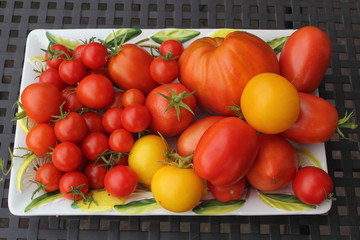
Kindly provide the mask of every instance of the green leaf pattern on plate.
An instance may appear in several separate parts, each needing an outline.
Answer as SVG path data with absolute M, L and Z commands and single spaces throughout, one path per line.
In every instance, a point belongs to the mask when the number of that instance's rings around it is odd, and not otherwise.
M 308 150 L 301 148 L 296 148 L 296 150 L 299 160 L 299 167 L 312 166 L 319 167 L 317 168 L 323 169 L 322 165 L 315 155 L 311 152 Z
M 53 201 L 62 197 L 64 196 L 60 193 L 58 192 L 54 192 L 52 193 L 46 193 L 32 200 L 26 207 L 24 211 L 25 212 L 27 212 L 36 207 L 38 207 L 46 203 Z
M 201 33 L 200 32 L 196 30 L 182 29 L 165 29 L 167 30 L 163 30 L 159 31 L 153 35 L 151 37 L 152 40 L 160 44 L 164 41 L 171 39 L 176 40 L 183 43 L 199 35 Z
M 160 206 L 153 197 L 150 199 L 144 199 L 131 202 L 128 203 L 123 205 L 116 205 L 114 206 L 114 210 L 126 214 L 143 214 L 154 210 L 160 208 Z
M 317 207 L 313 205 L 309 205 L 302 202 L 294 195 L 288 194 L 277 194 L 279 193 L 269 194 L 263 193 L 259 191 L 258 193 L 260 198 L 263 202 L 271 207 L 281 210 L 294 212 L 298 211 L 302 211 L 316 208 Z
M 204 215 L 214 215 L 225 214 L 237 210 L 243 206 L 245 202 L 245 200 L 233 200 L 226 202 L 221 202 L 217 200 L 213 199 L 211 200 L 203 201 L 197 206 L 193 209 L 193 212 L 197 214 Z

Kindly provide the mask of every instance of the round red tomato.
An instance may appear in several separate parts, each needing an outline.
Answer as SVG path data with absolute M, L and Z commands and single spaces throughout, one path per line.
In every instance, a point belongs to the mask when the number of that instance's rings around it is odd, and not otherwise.
M 77 88 L 77 96 L 80 102 L 84 105 L 88 107 L 96 109 L 101 108 L 106 106 L 113 100 L 114 94 L 114 87 L 110 80 L 102 75 L 96 74 L 90 74 L 81 80 Z
M 125 91 L 122 97 L 122 106 L 126 107 L 132 104 L 140 104 L 144 105 L 145 103 L 145 98 L 146 100 L 144 93 L 138 89 L 133 88 Z
M 91 69 L 98 69 L 104 67 L 106 64 L 108 59 L 108 55 L 107 48 L 103 45 L 97 42 L 93 42 L 86 44 L 86 46 L 82 49 L 81 54 L 81 60 L 84 64 L 87 67 Z
M 121 198 L 130 195 L 136 188 L 138 181 L 137 175 L 136 174 L 130 167 L 121 165 L 113 168 L 109 170 L 105 176 L 104 182 L 105 190 L 110 194 L 113 196 Z
M 321 82 L 330 63 L 332 50 L 331 41 L 328 35 L 317 27 L 307 26 L 299 29 L 291 35 L 285 44 L 281 52 L 280 59 L 279 59 L 281 75 L 288 79 L 300 92 L 311 92 L 315 90 Z
M 84 173 L 87 178 L 88 179 L 90 188 L 95 189 L 99 189 L 104 188 L 104 179 L 107 172 L 107 170 L 106 166 L 102 165 L 104 163 L 100 162 L 90 162 L 86 167 L 84 171 Z
M 254 161 L 258 151 L 258 137 L 255 130 L 248 125 L 241 119 L 234 117 L 227 117 L 217 122 L 207 129 L 201 138 L 196 148 L 193 160 L 194 168 L 197 174 L 204 179 L 209 181 L 214 185 L 226 185 L 235 183 L 245 176 Z
M 294 148 L 286 139 L 279 135 L 273 135 L 261 134 L 258 136 L 259 142 L 259 150 L 255 160 L 250 169 L 246 175 L 246 178 L 249 184 L 255 188 L 264 191 L 272 191 L 280 189 L 288 185 L 293 178 L 297 170 L 298 164 L 298 159 Z
M 102 123 L 105 130 L 109 133 L 111 133 L 117 129 L 119 129 L 123 128 L 123 126 L 121 120 L 123 109 L 115 107 L 107 110 L 105 112 L 102 119 Z
M 167 85 L 162 85 L 152 90 L 149 94 L 146 99 L 145 105 L 149 110 L 151 114 L 151 121 L 150 128 L 154 131 L 159 132 L 165 136 L 174 136 L 182 132 L 192 121 L 194 117 L 194 113 L 196 108 L 196 101 L 194 96 L 185 86 L 180 83 L 171 83 Z
M 65 173 L 62 177 L 60 181 L 59 186 L 60 191 L 65 198 L 75 201 L 85 198 L 88 193 L 89 189 L 89 183 L 87 178 L 82 172 L 78 171 L 73 171 L 71 172 Z
M 53 115 L 59 115 L 60 110 L 60 106 L 62 103 L 62 99 L 60 90 L 53 85 L 48 83 L 43 83 L 37 82 L 39 83 L 34 83 L 26 87 L 21 94 L 21 102 L 24 110 L 26 114 L 30 119 L 36 123 L 46 123 L 53 119 Z
M 102 124 L 102 120 L 103 116 L 101 114 L 94 112 L 86 112 L 82 114 L 82 115 L 86 123 L 88 129 L 88 133 L 96 132 L 105 133 L 107 133 L 106 132 Z
M 118 54 L 110 58 L 108 65 L 108 70 L 112 80 L 122 89 L 127 90 L 131 88 L 136 88 L 140 90 L 145 94 L 149 93 L 152 89 L 158 85 L 151 77 L 150 72 L 150 65 L 153 59 L 153 58 L 147 51 L 140 47 L 134 44 L 124 44 Z
M 78 143 L 83 140 L 83 139 L 86 135 L 88 131 L 88 129 L 85 121 L 83 117 L 79 113 L 75 112 L 71 112 L 68 114 L 63 118 L 55 122 L 54 128 L 56 136 L 60 141 L 65 142 L 69 142 Z
M 51 148 L 53 148 L 56 146 L 57 140 L 54 129 L 51 125 L 44 123 L 40 123 L 42 124 L 38 124 L 31 128 L 26 136 L 26 144 L 28 149 L 32 152 L 39 156 L 44 156 L 46 153 L 51 152 Z
M 119 91 L 115 92 L 113 100 L 111 101 L 109 105 L 106 106 L 106 109 L 114 108 L 115 107 L 120 108 L 124 107 L 123 102 L 122 104 L 122 100 L 124 93 L 123 91 Z
M 144 131 L 149 125 L 151 121 L 151 117 L 150 112 L 146 106 L 139 104 L 133 104 L 124 108 L 124 109 L 121 116 L 121 122 L 123 126 L 127 131 L 135 133 Z
M 68 60 L 65 60 L 60 64 L 59 69 L 59 73 L 61 80 L 67 84 L 72 85 L 76 84 L 82 80 L 86 74 L 86 68 L 82 62 L 78 59 L 72 59 Z
M 64 87 L 64 83 L 60 77 L 58 69 L 53 68 L 49 68 L 42 72 L 39 77 L 39 82 L 48 83 L 52 84 L 58 88 L 60 90 L 62 90 Z
M 309 166 L 299 169 L 294 178 L 292 183 L 292 187 L 295 195 L 303 202 L 312 205 L 317 205 L 323 202 L 333 190 L 333 183 L 331 178 L 325 171 L 321 169 L 316 167 Z
M 183 44 L 177 40 L 169 39 L 160 44 L 159 50 L 160 52 L 163 56 L 167 56 L 169 55 L 170 57 L 175 59 L 178 60 L 178 59 L 181 55 L 184 49 Z
M 177 61 L 172 59 L 166 59 L 166 57 L 160 56 L 153 60 L 150 66 L 150 72 L 151 76 L 154 80 L 155 81 L 159 83 L 168 83 L 172 82 L 178 77 L 179 73 L 179 66 Z
M 125 153 L 130 151 L 134 143 L 134 138 L 132 134 L 128 131 L 124 129 L 118 129 L 114 131 L 110 134 L 109 141 L 110 149 L 116 152 Z
M 83 153 L 86 158 L 91 161 L 96 161 L 100 155 L 104 153 L 105 151 L 109 149 L 109 142 L 108 138 L 105 134 L 98 132 L 94 132 L 89 134 L 88 134 L 84 139 L 81 146 L 82 150 Z
M 59 189 L 59 183 L 61 178 L 64 174 L 65 173 L 61 171 L 56 168 L 53 164 L 54 163 L 45 163 L 45 164 L 39 167 L 36 172 L 35 176 L 35 180 L 45 186 L 44 190 L 48 192 L 53 192 Z
M 75 59 L 81 59 L 81 55 L 83 48 L 87 45 L 85 44 L 81 44 L 79 45 L 74 49 L 72 53 L 72 57 Z
M 233 200 L 237 200 L 241 198 L 244 192 L 246 183 L 245 178 L 243 178 L 238 181 L 232 184 L 228 185 L 219 185 L 219 186 L 211 184 L 210 182 L 207 182 L 207 186 L 210 191 L 218 201 L 225 202 Z
M 52 153 L 52 161 L 55 167 L 61 171 L 65 172 L 69 172 L 77 170 L 83 161 L 81 149 L 75 144 L 70 142 L 62 142 L 55 147 Z
M 64 59 L 68 59 L 71 55 L 70 50 L 65 46 L 61 44 L 53 44 L 51 45 L 50 45 L 46 52 L 44 57 L 45 59 L 46 64 L 51 68 L 59 68 L 60 65 L 63 60 L 64 62 Z
M 63 101 L 65 101 L 65 103 L 63 106 L 63 110 L 66 112 L 76 111 L 81 109 L 83 106 L 79 100 L 78 101 L 76 90 L 76 86 L 68 86 L 63 89 L 61 93 Z

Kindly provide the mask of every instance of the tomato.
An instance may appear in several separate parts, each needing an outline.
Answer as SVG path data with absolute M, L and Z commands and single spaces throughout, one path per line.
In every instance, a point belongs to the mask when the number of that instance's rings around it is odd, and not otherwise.
M 182 156 L 187 156 L 191 154 L 193 154 L 200 139 L 204 132 L 211 126 L 216 122 L 224 118 L 225 117 L 219 116 L 209 116 L 198 120 L 193 123 L 184 130 L 180 135 L 177 142 L 177 152 Z
M 145 185 L 150 186 L 151 184 L 152 178 L 155 173 L 166 164 L 160 160 L 166 161 L 166 153 L 168 150 L 168 146 L 164 139 L 157 135 L 147 135 L 138 139 L 134 144 L 129 154 L 128 160 L 128 164 L 136 173 L 138 177 L 140 182 Z
M 153 58 L 147 51 L 140 47 L 134 44 L 124 44 L 118 54 L 110 58 L 108 65 L 108 70 L 112 80 L 122 89 L 127 90 L 132 88 L 136 88 L 140 90 L 146 95 L 152 89 L 158 85 L 151 77 L 150 72 L 150 65 L 153 59 Z
M 117 129 L 119 129 L 123 128 L 122 121 L 121 123 L 121 118 L 123 110 L 120 108 L 115 108 L 117 107 L 106 110 L 105 112 L 102 119 L 102 123 L 105 130 L 109 133 L 111 133 Z
M 64 87 L 64 83 L 60 77 L 58 69 L 53 68 L 49 68 L 42 72 L 39 77 L 39 82 L 48 83 L 52 84 L 58 88 L 60 90 L 62 90 Z
M 246 178 L 249 184 L 255 188 L 264 191 L 272 191 L 280 189 L 288 185 L 293 178 L 298 168 L 298 160 L 296 152 L 294 148 L 285 138 L 280 135 L 273 135 L 261 134 L 258 136 L 259 142 L 259 151 L 253 164 L 246 175 Z
M 105 189 L 110 195 L 121 198 L 129 195 L 134 192 L 136 188 L 138 180 L 136 174 L 132 169 L 127 166 L 120 165 L 113 168 L 108 171 L 105 176 L 104 183 Z
M 107 62 L 108 56 L 107 48 L 103 45 L 97 42 L 93 42 L 86 44 L 86 46 L 82 49 L 81 54 L 81 60 L 84 64 L 87 67 L 91 69 L 97 69 L 101 68 L 105 66 Z
M 323 170 L 319 168 L 310 166 L 299 169 L 295 176 L 292 183 L 292 187 L 296 196 L 303 202 L 312 205 L 317 205 L 323 202 L 333 190 L 333 183 L 331 177 Z
M 146 99 L 145 105 L 149 110 L 151 114 L 151 121 L 150 128 L 154 131 L 159 132 L 165 136 L 174 136 L 180 133 L 191 123 L 193 119 L 196 106 L 196 100 L 194 96 L 185 86 L 180 83 L 171 83 L 167 85 L 162 85 L 152 90 L 149 94 Z
M 160 44 L 159 50 L 162 55 L 165 56 L 170 55 L 170 57 L 175 59 L 178 60 L 178 59 L 181 55 L 184 49 L 184 48 L 181 42 L 177 41 L 178 40 L 169 39 Z
M 110 149 L 116 152 L 125 153 L 130 151 L 134 143 L 134 138 L 132 134 L 128 131 L 124 129 L 118 129 L 114 131 L 113 131 L 110 136 L 109 139 L 109 143 Z
M 67 84 L 72 85 L 73 85 L 79 82 L 86 74 L 86 68 L 82 62 L 78 59 L 72 59 L 68 60 L 65 60 L 60 64 L 59 69 L 59 73 L 61 80 Z
M 103 154 L 105 151 L 109 149 L 109 142 L 108 138 L 105 134 L 98 132 L 95 132 L 88 134 L 84 139 L 81 146 L 82 151 L 84 155 L 87 159 L 91 161 L 95 161 L 98 159 L 99 155 Z
M 225 202 L 233 200 L 237 200 L 241 198 L 244 192 L 245 188 L 246 182 L 245 178 L 243 178 L 238 181 L 230 185 L 222 185 L 218 186 L 214 185 L 209 182 L 207 182 L 207 186 L 210 191 L 218 201 Z
M 104 188 L 104 179 L 107 172 L 107 170 L 106 166 L 103 166 L 101 162 L 90 162 L 86 167 L 84 171 L 85 176 L 86 176 L 89 182 L 89 187 L 93 189 L 99 189 Z
M 76 144 L 69 142 L 62 142 L 55 147 L 52 153 L 52 161 L 55 167 L 61 171 L 65 172 L 69 172 L 77 170 L 80 166 L 83 160 L 82 158 L 82 154 L 81 150 Z
M 138 89 L 132 88 L 125 91 L 122 97 L 122 104 L 124 107 L 128 106 L 132 104 L 140 104 L 144 105 L 145 103 L 145 96 L 143 92 Z
M 71 172 L 65 173 L 60 180 L 59 187 L 60 191 L 65 198 L 75 201 L 76 200 L 80 200 L 84 198 L 85 198 L 88 193 L 89 189 L 89 184 L 88 180 L 84 174 L 78 171 L 73 171 Z M 75 191 L 73 190 L 76 189 Z
M 48 83 L 43 83 L 37 82 L 39 83 L 34 83 L 26 87 L 23 91 L 21 95 L 21 102 L 24 110 L 26 114 L 30 119 L 36 123 L 46 123 L 53 119 L 53 115 L 59 115 L 60 110 L 60 106 L 62 102 L 61 91 L 53 85 Z
M 155 81 L 159 83 L 168 83 L 172 82 L 178 77 L 179 73 L 179 66 L 177 61 L 172 59 L 167 59 L 166 57 L 160 56 L 153 60 L 150 66 L 150 72 L 151 76 L 154 80 Z
M 83 117 L 79 113 L 75 112 L 69 112 L 71 113 L 65 115 L 65 117 L 58 120 L 56 122 L 54 126 L 55 134 L 58 139 L 63 142 L 69 142 L 78 143 L 83 140 L 83 139 L 86 135 L 88 131 L 88 129 L 85 121 Z
M 135 133 L 144 131 L 150 124 L 151 120 L 151 116 L 149 111 L 148 108 L 143 105 L 139 104 L 133 104 L 124 108 L 124 109 L 121 115 L 121 123 L 123 126 L 127 131 Z
M 51 68 L 59 68 L 61 62 L 68 58 L 70 55 L 71 57 L 70 51 L 67 47 L 61 44 L 53 44 L 51 45 L 50 45 L 46 52 L 44 57 L 45 59 L 46 64 Z
M 179 168 L 175 166 L 167 165 L 157 171 L 154 176 L 151 185 L 151 190 L 156 201 L 164 208 L 170 211 L 179 213 L 187 211 L 191 209 L 196 206 L 199 202 L 203 194 L 204 190 L 204 182 L 196 173 L 193 169 Z
M 307 26 L 299 29 L 291 35 L 286 42 L 282 50 L 279 61 L 280 65 L 281 75 L 287 79 L 301 92 L 311 92 L 315 90 L 322 80 L 330 63 L 332 50 L 331 41 L 328 35 L 317 27 Z
M 53 148 L 56 146 L 57 140 L 54 130 L 54 129 L 51 125 L 44 123 L 40 123 L 42 124 L 38 124 L 31 128 L 26 136 L 26 145 L 29 150 L 39 156 L 44 156 L 46 153 L 51 152 L 51 148 Z
M 113 99 L 106 107 L 106 109 L 114 108 L 115 107 L 119 108 L 123 108 L 124 106 L 122 102 L 123 97 L 124 93 L 123 91 L 116 91 Z
M 35 180 L 45 186 L 44 190 L 47 192 L 53 192 L 59 189 L 59 183 L 61 178 L 64 174 L 65 173 L 61 171 L 56 168 L 53 164 L 54 163 L 45 163 L 38 168 L 35 175 Z
M 201 138 L 195 150 L 193 161 L 195 172 L 201 177 L 209 181 L 214 185 L 226 185 L 235 183 L 245 176 L 254 161 L 258 151 L 258 137 L 255 130 L 248 125 L 241 119 L 234 117 L 228 117 L 218 121 L 208 128 Z
M 198 39 L 191 43 L 184 51 L 179 59 L 180 69 L 180 81 L 191 91 L 196 91 L 195 95 L 199 105 L 213 112 L 223 115 L 234 115 L 232 111 L 227 108 L 239 103 L 242 92 L 245 86 L 251 78 L 258 74 L 265 72 L 279 73 L 279 65 L 276 55 L 269 45 L 258 37 L 244 31 L 237 31 L 229 34 L 224 38 L 213 38 L 207 37 Z
M 82 114 L 82 115 L 86 123 L 88 129 L 88 133 L 97 132 L 106 133 L 106 132 L 102 124 L 102 120 L 103 116 L 98 113 L 94 112 L 86 112 Z
M 83 106 L 77 97 L 76 88 L 76 86 L 68 86 L 63 89 L 61 93 L 62 97 L 62 100 L 66 102 L 65 103 L 63 106 L 63 110 L 66 112 L 76 111 L 81 109 Z
M 244 90 L 242 95 L 240 104 L 241 106 L 241 110 L 248 124 L 250 125 L 258 131 L 269 134 L 276 134 L 284 131 L 290 127 L 298 118 L 300 111 L 300 97 L 295 87 L 283 77 L 277 74 L 269 73 L 264 73 L 256 76 L 249 81 Z
M 300 114 L 296 122 L 288 129 L 282 133 L 283 136 L 293 141 L 306 144 L 325 142 L 329 140 L 333 136 L 336 131 L 338 123 L 338 113 L 335 107 L 330 103 L 324 99 L 320 97 L 307 93 L 299 93 L 300 99 Z
M 79 45 L 74 49 L 72 53 L 72 57 L 75 59 L 81 59 L 81 55 L 82 51 L 86 45 L 87 44 L 81 44 Z
M 84 105 L 88 107 L 96 109 L 101 108 L 106 106 L 113 100 L 114 94 L 114 87 L 110 80 L 102 75 L 96 74 L 90 74 L 81 80 L 77 88 L 77 96 L 80 102 Z

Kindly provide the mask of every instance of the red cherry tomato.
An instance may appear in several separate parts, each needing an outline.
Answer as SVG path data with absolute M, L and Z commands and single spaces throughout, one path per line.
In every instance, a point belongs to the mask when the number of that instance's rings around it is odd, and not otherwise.
M 60 191 L 65 198 L 72 200 L 80 200 L 84 198 L 88 194 L 89 188 L 89 183 L 87 178 L 84 174 L 79 171 L 74 171 L 66 173 L 62 176 L 62 177 L 60 181 L 59 186 Z M 73 190 L 75 188 L 76 188 L 83 194 L 75 194 Z
M 63 60 L 66 59 L 71 56 L 70 51 L 67 47 L 61 44 L 52 44 L 54 45 L 50 45 L 46 52 L 44 57 L 47 65 L 51 68 L 59 68 L 60 65 Z
M 153 60 L 150 66 L 150 72 L 151 76 L 156 82 L 161 83 L 170 83 L 172 82 L 178 77 L 179 73 L 179 66 L 177 61 L 175 60 L 167 59 L 161 56 L 159 56 Z
M 66 102 L 65 103 L 63 106 L 63 110 L 66 112 L 70 112 L 80 110 L 83 106 L 77 97 L 76 88 L 76 86 L 68 86 L 63 89 L 61 93 L 62 97 L 62 100 Z
M 105 151 L 109 149 L 109 142 L 108 138 L 105 134 L 98 132 L 95 132 L 88 134 L 84 139 L 81 146 L 82 150 L 83 153 L 86 158 L 91 161 L 95 161 L 98 159 L 99 155 L 103 154 Z
M 76 144 L 69 142 L 62 142 L 55 147 L 52 153 L 52 161 L 55 167 L 61 171 L 65 172 L 69 172 L 77 170 L 81 164 L 83 160 L 82 159 L 82 154 L 81 150 Z
M 83 139 L 86 135 L 88 131 L 88 129 L 85 121 L 83 117 L 79 113 L 75 112 L 71 112 L 64 118 L 59 120 L 55 122 L 54 128 L 56 136 L 60 141 L 65 142 L 69 142 L 78 143 L 83 140 Z
M 244 192 L 246 183 L 245 178 L 242 178 L 242 179 L 230 185 L 222 185 L 218 186 L 214 185 L 209 182 L 207 182 L 207 186 L 210 191 L 218 201 L 225 202 L 232 200 L 237 200 L 241 198 Z
M 93 42 L 86 44 L 86 46 L 82 49 L 81 54 L 81 59 L 85 66 L 91 69 L 98 69 L 104 67 L 107 62 L 108 58 L 108 54 L 107 50 L 105 46 L 99 43 L 96 42 Z
M 26 144 L 28 149 L 34 153 L 39 156 L 44 156 L 46 153 L 51 152 L 51 148 L 53 148 L 56 146 L 57 140 L 54 129 L 51 125 L 44 123 L 40 123 L 42 124 L 38 124 L 31 128 L 26 136 Z
M 102 121 L 103 126 L 105 130 L 109 133 L 111 133 L 117 129 L 119 129 L 123 128 L 122 121 L 121 123 L 121 118 L 123 110 L 120 108 L 113 108 L 106 110 L 103 116 Z
M 83 48 L 87 45 L 85 44 L 81 44 L 79 45 L 74 49 L 72 53 L 72 57 L 75 59 L 80 59 L 81 61 L 81 55 Z
M 82 115 L 85 121 L 88 128 L 88 133 L 96 132 L 105 133 L 107 133 L 106 132 L 102 124 L 102 120 L 103 116 L 98 113 L 94 112 L 85 112 L 87 113 L 83 113 Z
M 123 126 L 127 131 L 135 133 L 144 131 L 149 125 L 151 121 L 151 118 L 149 110 L 144 105 L 138 104 L 133 104 L 124 108 L 124 109 L 121 115 L 121 122 Z
M 106 107 L 106 109 L 114 108 L 115 107 L 119 108 L 123 108 L 124 106 L 122 102 L 122 100 L 124 93 L 123 91 L 118 91 L 117 93 L 116 91 L 113 99 Z
M 109 139 L 109 143 L 111 150 L 122 153 L 129 152 L 132 147 L 134 143 L 134 138 L 132 134 L 128 131 L 124 129 L 118 129 L 114 131 L 113 131 L 110 136 Z
M 132 88 L 125 91 L 122 97 L 122 106 L 126 107 L 132 104 L 140 104 L 144 105 L 145 103 L 145 96 L 143 92 L 138 89 Z
M 113 168 L 109 170 L 105 176 L 104 183 L 106 191 L 113 196 L 121 198 L 130 195 L 136 188 L 138 180 L 136 173 L 130 168 L 131 167 L 121 165 Z
M 35 180 L 39 182 L 46 187 L 43 189 L 48 192 L 53 192 L 59 189 L 59 183 L 61 178 L 64 174 L 65 173 L 61 171 L 56 168 L 53 164 L 54 163 L 45 163 L 45 164 L 39 167 L 36 172 L 35 176 Z
M 171 40 L 167 40 L 162 43 L 159 48 L 160 53 L 164 56 L 170 55 L 171 58 L 175 58 L 177 60 L 181 55 L 184 49 L 183 44 L 180 42 L 176 40 L 170 39 Z
M 72 59 L 70 60 L 65 60 L 60 64 L 59 69 L 59 73 L 61 80 L 67 84 L 72 85 L 73 85 L 79 82 L 83 79 L 86 74 L 86 68 L 82 62 L 78 59 Z
M 64 83 L 60 77 L 58 69 L 53 68 L 49 68 L 42 72 L 39 77 L 39 82 L 48 83 L 52 84 L 58 88 L 60 90 L 62 90 L 64 87 Z
M 90 188 L 95 189 L 99 189 L 104 188 L 104 179 L 107 172 L 107 168 L 100 162 L 90 162 L 86 167 L 84 171 L 85 176 L 86 176 L 89 181 L 89 184 Z

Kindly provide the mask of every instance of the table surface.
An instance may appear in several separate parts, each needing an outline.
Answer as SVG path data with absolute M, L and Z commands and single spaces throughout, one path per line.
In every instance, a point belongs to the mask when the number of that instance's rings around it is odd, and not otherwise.
M 0 1 L 0 155 L 10 167 L 10 157 L 8 148 L 13 149 L 14 145 L 15 123 L 10 121 L 17 110 L 12 106 L 18 98 L 27 33 L 33 29 L 110 28 L 132 27 L 141 28 L 163 28 L 167 27 L 184 28 L 290 29 L 295 29 L 308 25 L 316 26 L 324 30 L 331 38 L 333 46 L 333 53 L 331 63 L 323 82 L 319 88 L 320 95 L 335 105 L 341 117 L 346 112 L 355 111 L 354 123 L 360 123 L 357 114 L 360 110 L 360 4 L 359 0 L 278 1 L 224 0 L 151 0 L 147 1 L 135 0 L 129 1 L 121 0 L 115 1 L 97 0 L 69 2 L 63 0 L 55 1 L 35 0 L 33 1 Z M 337 134 L 325 145 L 329 171 L 335 185 L 334 191 L 336 198 L 330 211 L 325 215 L 259 216 L 214 216 L 210 217 L 170 216 L 121 216 L 117 217 L 103 216 L 21 217 L 12 215 L 8 209 L 9 175 L 0 184 L 0 239 L 155 239 L 267 239 L 356 240 L 360 239 L 360 156 L 358 138 L 360 129 L 344 131 L 354 141 L 342 140 Z

